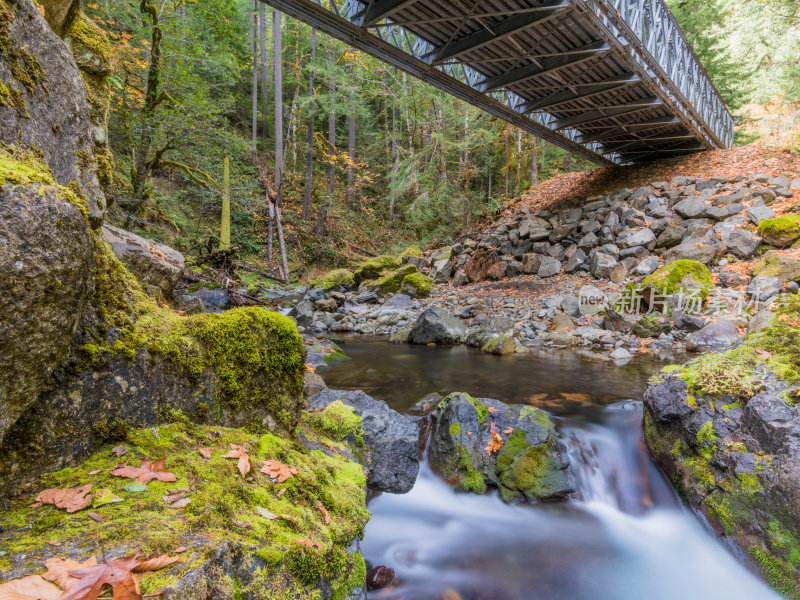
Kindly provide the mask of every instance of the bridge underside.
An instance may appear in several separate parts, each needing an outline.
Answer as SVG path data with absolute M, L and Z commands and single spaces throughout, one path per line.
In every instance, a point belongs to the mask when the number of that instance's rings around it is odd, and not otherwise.
M 275 8 L 517 126 L 601 165 L 614 165 L 733 145 L 733 120 L 662 0 L 395 0 L 321 0 L 329 5 L 325 8 L 311 0 L 261 0 Z

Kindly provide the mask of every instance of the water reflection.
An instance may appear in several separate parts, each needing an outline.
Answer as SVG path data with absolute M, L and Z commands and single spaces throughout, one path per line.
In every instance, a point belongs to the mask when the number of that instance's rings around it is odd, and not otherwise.
M 403 411 L 428 392 L 446 393 L 457 390 L 506 401 L 537 403 L 556 416 L 560 436 L 568 446 L 578 491 L 572 501 L 523 507 L 504 505 L 495 495 L 475 496 L 455 492 L 424 465 L 414 489 L 406 495 L 380 494 L 370 502 L 371 517 L 362 547 L 366 560 L 394 568 L 398 579 L 393 586 L 370 594 L 371 600 L 702 600 L 711 598 L 768 600 L 779 598 L 734 558 L 682 504 L 647 454 L 641 436 L 641 396 L 648 377 L 662 365 L 653 359 L 639 358 L 621 368 L 609 362 L 585 359 L 573 353 L 548 353 L 524 359 L 488 356 L 462 348 L 433 348 L 391 345 L 359 340 L 348 342 L 344 349 L 352 359 L 329 370 L 324 376 L 330 387 L 362 389 Z

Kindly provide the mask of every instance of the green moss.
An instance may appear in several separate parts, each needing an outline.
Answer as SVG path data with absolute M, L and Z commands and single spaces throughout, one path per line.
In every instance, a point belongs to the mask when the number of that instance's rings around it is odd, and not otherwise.
M 689 260 L 678 260 L 667 264 L 645 279 L 642 285 L 653 287 L 668 295 L 673 295 L 688 289 L 699 289 L 700 296 L 705 299 L 713 288 L 711 274 L 708 268 L 700 262 Z
M 125 421 L 119 418 L 114 418 L 111 422 L 95 423 L 93 428 L 96 438 L 103 443 L 124 441 L 127 437 L 130 430 L 130 425 Z
M 773 219 L 767 219 L 760 222 L 758 229 L 758 234 L 763 237 L 770 244 L 781 246 L 787 246 L 791 244 L 800 237 L 800 215 L 794 214 L 789 214 Z
M 350 434 L 354 435 L 359 433 L 361 428 L 361 417 L 355 413 L 353 408 L 337 400 L 325 407 L 322 411 L 311 413 L 305 413 L 304 420 L 308 425 L 317 431 L 335 440 L 339 441 L 343 440 Z
M 229 542 L 245 556 L 255 555 L 269 563 L 262 583 L 270 582 L 263 598 L 312 598 L 318 585 L 315 576 L 333 579 L 334 597 L 345 598 L 344 592 L 364 583 L 365 569 L 361 555 L 347 555 L 347 549 L 353 540 L 361 536 L 369 514 L 366 508 L 365 477 L 361 466 L 339 455 L 328 456 L 318 451 L 308 451 L 293 440 L 269 434 L 257 439 L 240 430 L 175 423 L 158 427 L 158 438 L 151 429 L 131 429 L 126 442 L 130 449 L 125 458 L 133 465 L 139 465 L 141 460 L 167 457 L 167 468 L 180 479 L 175 483 L 151 482 L 144 493 L 125 492 L 124 488 L 131 480 L 112 477 L 109 472 L 118 460 L 111 452 L 111 444 L 100 449 L 80 466 L 46 475 L 22 496 L 10 501 L 0 515 L 0 553 L 16 568 L 48 548 L 48 540 L 74 550 L 81 559 L 98 551 L 158 553 L 169 552 L 182 545 L 192 548 L 181 563 L 160 572 L 141 574 L 142 593 L 154 593 L 192 569 L 202 565 Z M 69 514 L 49 506 L 29 508 L 38 490 L 50 487 L 72 487 L 91 482 L 97 491 L 106 487 L 124 501 L 93 508 L 105 521 L 98 524 L 86 518 L 84 512 Z M 257 466 L 260 460 L 274 459 L 297 468 L 297 475 L 281 484 L 274 483 L 256 468 L 245 481 L 238 473 L 235 460 L 222 458 L 231 443 L 246 447 Z M 169 509 L 162 500 L 165 490 L 190 486 L 190 504 L 181 510 Z M 271 522 L 256 514 L 257 505 L 282 517 Z M 197 450 L 212 446 L 212 459 L 203 461 Z M 320 550 L 304 548 L 296 540 L 307 540 L 320 544 Z M 309 430 L 306 436 L 318 443 L 326 441 Z
M 467 396 L 468 401 L 472 404 L 476 411 L 479 423 L 484 423 L 488 416 L 489 412 L 487 406 L 478 400 L 469 396 Z
M 405 265 L 391 272 L 377 280 L 375 284 L 384 294 L 393 294 L 400 291 L 401 285 L 407 275 L 408 276 L 418 274 L 416 266 L 412 265 Z
M 565 487 L 566 474 L 559 459 L 550 452 L 550 446 L 547 442 L 533 446 L 527 442 L 525 433 L 521 429 L 517 429 L 507 439 L 498 453 L 497 464 L 500 483 L 500 494 L 505 501 L 516 501 L 524 498 L 529 500 L 552 497 Z
M 413 297 L 425 297 L 429 296 L 434 282 L 428 277 L 420 273 L 410 273 L 403 278 L 400 289 L 402 293 L 408 294 Z
M 794 571 L 784 563 L 766 551 L 756 546 L 750 546 L 749 553 L 759 568 L 764 578 L 771 587 L 780 593 L 786 598 L 794 600 L 800 599 L 800 592 L 794 579 Z
M 457 437 L 461 435 L 461 428 L 460 423 L 456 422 L 453 422 L 449 428 L 449 433 L 451 437 Z
M 7 85 L 0 80 L 0 106 L 9 106 L 14 108 L 21 117 L 30 118 L 30 115 L 27 110 L 25 102 L 19 90 L 18 90 L 12 85 Z
M 463 478 L 459 484 L 460 488 L 464 491 L 471 493 L 480 495 L 486 493 L 487 487 L 483 475 L 471 468 Z
M 364 281 L 377 279 L 387 273 L 400 267 L 400 262 L 392 256 L 380 256 L 366 261 L 359 266 L 353 273 L 355 284 L 359 284 Z
M 408 257 L 421 257 L 422 253 L 421 249 L 416 245 L 411 245 L 399 255 L 398 260 L 402 261 L 403 258 Z
M 332 284 L 341 285 L 347 288 L 355 286 L 354 273 L 347 269 L 336 269 L 326 273 L 322 280 L 322 284 Z

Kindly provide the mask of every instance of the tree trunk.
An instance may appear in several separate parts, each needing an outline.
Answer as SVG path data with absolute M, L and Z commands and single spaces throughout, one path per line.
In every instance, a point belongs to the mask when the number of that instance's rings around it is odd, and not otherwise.
M 255 155 L 257 148 L 258 101 L 258 21 L 258 16 L 255 7 L 255 3 L 259 0 L 252 0 L 250 5 L 251 19 L 251 31 L 252 53 L 253 62 L 251 99 L 252 107 L 251 136 L 252 151 Z
M 571 172 L 572 168 L 572 153 L 568 151 L 565 155 L 564 160 L 564 172 L 567 173 Z
M 231 231 L 230 208 L 230 158 L 226 155 L 224 159 L 223 190 L 220 235 L 220 250 L 229 250 L 231 245 Z
M 397 130 L 398 112 L 397 108 L 393 106 L 392 111 L 391 147 L 392 161 L 392 166 L 390 188 L 390 198 L 389 215 L 388 219 L 390 224 L 394 222 L 395 216 L 396 188 L 399 157 L 399 147 L 397 137 Z
M 517 135 L 517 145 L 516 168 L 515 193 L 515 197 L 519 197 L 521 186 L 522 157 L 522 130 L 518 128 Z
M 260 51 L 261 69 L 261 81 L 263 108 L 265 118 L 263 121 L 263 138 L 269 138 L 269 70 L 267 48 L 266 8 L 264 2 L 258 2 L 259 6 Z
M 464 188 L 462 207 L 462 229 L 466 230 L 469 225 L 470 202 L 469 197 L 469 114 L 469 110 L 465 108 L 464 117 L 464 154 L 463 158 Z
M 531 186 L 537 186 L 539 182 L 539 156 L 537 148 L 537 138 L 533 137 L 532 141 L 531 162 Z
M 329 146 L 328 150 L 331 156 L 328 168 L 328 183 L 330 199 L 331 203 L 335 190 L 335 163 L 333 157 L 335 154 L 336 148 L 335 125 L 335 115 L 333 111 L 331 111 L 328 116 L 328 142 Z M 329 51 L 329 61 L 331 65 L 335 64 L 335 56 L 333 51 Z M 335 89 L 331 83 L 330 93 L 333 95 Z
M 155 110 L 162 99 L 160 89 L 160 70 L 162 31 L 160 28 L 157 8 L 147 0 L 141 0 L 140 11 L 143 15 L 149 15 L 152 27 L 149 62 L 146 82 L 145 99 L 141 114 L 142 127 L 136 157 L 132 180 L 133 195 L 132 212 L 136 213 L 140 210 L 147 196 L 147 188 L 153 165 L 150 159 L 151 148 L 153 141 Z
M 282 88 L 282 34 L 281 21 L 282 13 L 277 10 L 273 10 L 273 27 L 275 71 L 275 182 L 277 194 L 275 216 L 284 280 L 289 285 L 289 273 L 282 227 L 282 219 L 281 215 L 283 195 L 284 154 L 283 139 Z
M 308 131 L 307 141 L 306 162 L 306 168 L 304 194 L 304 200 L 302 214 L 303 221 L 308 221 L 310 217 L 310 207 L 313 178 L 313 154 L 314 132 L 314 114 L 313 107 L 315 74 L 314 67 L 316 56 L 316 28 L 312 28 L 311 33 L 311 54 L 310 58 L 311 68 L 309 74 L 309 100 L 310 114 L 307 127 Z
M 355 155 L 355 147 L 356 125 L 356 121 L 354 113 L 354 107 L 351 107 L 350 114 L 348 117 L 348 155 L 349 159 L 347 177 L 347 186 L 348 205 L 350 209 L 354 209 L 355 199 L 354 177 Z

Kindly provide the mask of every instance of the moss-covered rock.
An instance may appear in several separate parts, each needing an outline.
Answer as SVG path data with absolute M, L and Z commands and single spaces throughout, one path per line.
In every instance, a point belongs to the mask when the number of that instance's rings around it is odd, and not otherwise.
M 377 279 L 388 273 L 400 267 L 400 261 L 393 257 L 384 255 L 366 261 L 354 270 L 354 279 L 356 284 L 360 284 L 364 281 Z
M 695 293 L 704 299 L 708 296 L 713 287 L 710 271 L 705 265 L 697 261 L 689 260 L 677 260 L 667 264 L 646 278 L 641 286 L 654 288 L 660 293 L 667 295 L 673 295 L 681 293 Z
M 375 282 L 375 286 L 384 294 L 393 294 L 398 293 L 401 289 L 401 285 L 407 276 L 418 274 L 417 267 L 413 265 L 404 265 L 382 277 Z
M 433 468 L 449 482 L 470 493 L 483 493 L 490 487 L 498 488 L 502 499 L 507 502 L 530 502 L 563 498 L 569 495 L 573 490 L 568 468 L 566 449 L 556 436 L 554 426 L 547 414 L 531 406 L 511 406 L 489 399 L 476 399 L 464 393 L 455 393 L 442 400 L 433 412 L 434 428 L 431 437 L 429 457 Z
M 669 327 L 667 324 L 661 322 L 658 318 L 649 316 L 643 316 L 634 324 L 630 332 L 637 337 L 642 338 L 656 338 Z
M 150 482 L 141 493 L 125 489 L 132 481 L 109 475 L 119 459 L 111 452 L 111 444 L 101 447 L 80 466 L 45 475 L 0 512 L 0 569 L 6 579 L 44 572 L 43 561 L 60 555 L 84 560 L 101 549 L 110 556 L 132 553 L 170 553 L 181 546 L 189 548 L 181 562 L 165 570 L 141 575 L 142 593 L 153 594 L 163 590 L 165 599 L 213 600 L 224 593 L 246 600 L 269 598 L 347 598 L 353 590 L 364 586 L 365 566 L 357 545 L 369 516 L 366 506 L 365 477 L 361 466 L 334 451 L 309 450 L 295 440 L 266 433 L 261 435 L 233 429 L 192 425 L 184 416 L 174 423 L 146 429 L 131 429 L 123 443 L 129 448 L 126 458 L 131 465 L 139 465 L 143 460 L 167 457 L 166 468 L 178 477 L 177 483 Z M 73 487 L 91 483 L 94 494 L 106 489 L 121 501 L 91 507 L 103 520 L 99 523 L 86 518 L 86 511 L 69 514 L 47 505 L 34 508 L 30 506 L 39 490 L 51 487 Z M 275 460 L 294 468 L 297 474 L 280 484 L 260 471 L 260 461 Z M 234 461 L 223 457 L 233 443 L 245 447 L 255 466 L 243 480 Z M 180 509 L 169 508 L 162 498 L 169 489 L 184 488 L 191 503 Z M 341 448 L 338 441 L 304 428 L 303 435 L 311 446 Z M 199 453 L 200 448 L 212 448 L 211 459 L 205 460 Z
M 779 251 L 771 250 L 766 253 L 761 261 L 754 266 L 753 273 L 756 276 L 763 276 L 776 277 L 784 281 L 800 281 L 800 253 L 789 251 Z
M 781 248 L 790 246 L 800 238 L 800 215 L 794 214 L 789 214 L 773 219 L 767 219 L 760 222 L 758 229 L 758 234 L 763 237 L 768 244 Z
M 407 275 L 403 278 L 400 288 L 401 293 L 406 294 L 414 298 L 420 298 L 429 296 L 432 289 L 433 281 L 428 277 L 420 273 L 415 272 Z
M 398 259 L 402 262 L 404 258 L 409 257 L 422 257 L 422 252 L 418 245 L 411 245 L 399 255 Z
M 324 284 L 333 284 L 340 285 L 346 289 L 352 289 L 355 285 L 355 281 L 353 272 L 347 269 L 335 269 L 325 274 L 321 281 Z
M 795 300 L 780 307 L 770 326 L 751 332 L 739 346 L 724 352 L 705 355 L 683 366 L 672 366 L 653 379 L 645 395 L 645 439 L 654 458 L 694 509 L 704 513 L 721 533 L 734 541 L 753 561 L 770 584 L 788 598 L 800 598 L 800 543 L 795 532 L 800 531 L 800 507 L 786 498 L 800 496 L 800 463 L 795 448 L 800 430 L 800 329 L 791 323 L 800 321 L 800 301 Z

